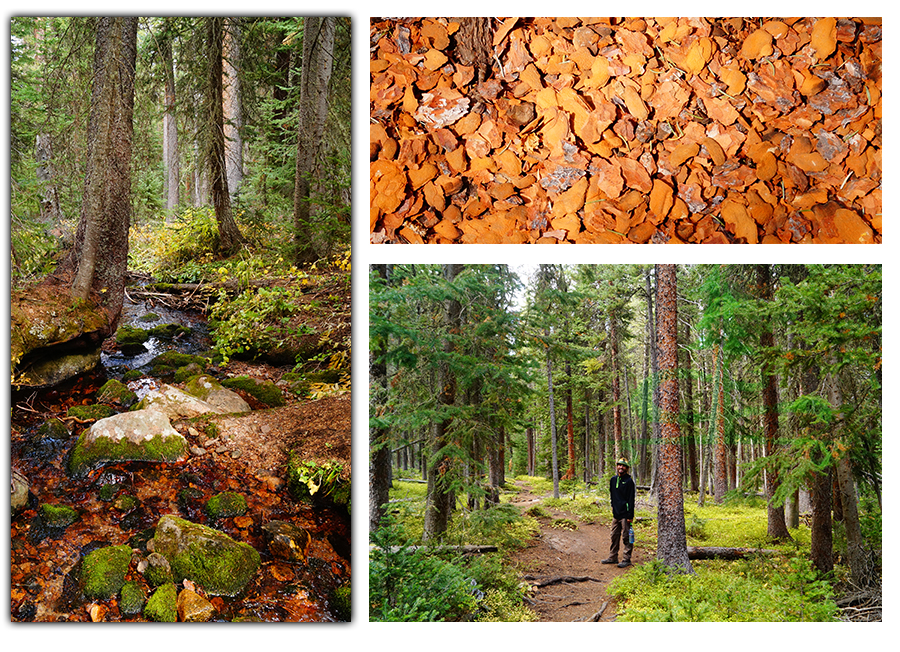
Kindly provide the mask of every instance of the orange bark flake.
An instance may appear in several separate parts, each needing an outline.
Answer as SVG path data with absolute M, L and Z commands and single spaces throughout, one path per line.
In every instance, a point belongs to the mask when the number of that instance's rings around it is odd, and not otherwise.
M 508 18 L 492 19 L 485 57 L 462 60 L 460 18 L 373 18 L 370 60 L 370 230 L 372 243 L 448 244 L 453 243 L 880 243 L 882 239 L 881 85 L 882 31 L 879 19 L 831 18 L 742 19 L 738 18 Z

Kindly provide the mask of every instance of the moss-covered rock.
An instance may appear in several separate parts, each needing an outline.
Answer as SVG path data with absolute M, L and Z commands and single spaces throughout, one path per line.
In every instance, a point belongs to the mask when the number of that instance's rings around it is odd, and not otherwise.
M 73 406 L 67 410 L 67 417 L 73 417 L 85 421 L 97 420 L 109 417 L 116 413 L 114 409 L 106 405 L 98 404 L 89 405 Z
M 124 373 L 122 379 L 124 382 L 128 382 L 142 378 L 145 375 L 141 371 L 136 369 L 132 369 Z
M 149 330 L 149 335 L 155 337 L 163 339 L 172 339 L 177 336 L 184 336 L 189 335 L 193 332 L 191 328 L 178 324 L 172 323 L 167 324 L 162 324 L 154 327 Z
M 342 620 L 350 622 L 351 618 L 351 586 L 349 583 L 339 587 L 334 591 L 333 600 L 334 605 L 339 616 Z
M 79 517 L 78 513 L 74 508 L 63 505 L 54 505 L 45 503 L 40 506 L 39 512 L 42 524 L 51 528 L 65 528 L 77 521 Z
M 213 518 L 225 518 L 242 515 L 246 512 L 248 508 L 246 500 L 241 494 L 234 492 L 222 492 L 212 497 L 207 503 L 205 508 L 208 515 Z
M 115 498 L 119 489 L 119 485 L 112 483 L 106 483 L 101 486 L 98 495 L 99 499 L 104 502 L 110 502 Z
M 237 376 L 239 377 L 229 378 L 222 381 L 222 385 L 228 388 L 241 390 L 252 396 L 261 402 L 271 407 L 279 407 L 285 405 L 285 400 L 281 390 L 275 384 L 270 381 L 263 381 L 251 378 L 247 376 Z
M 177 590 L 174 584 L 163 584 L 153 592 L 144 609 L 143 616 L 149 620 L 160 622 L 177 622 Z
M 162 365 L 173 368 L 177 368 L 185 366 L 192 363 L 205 367 L 208 361 L 205 357 L 188 354 L 180 353 L 176 351 L 167 351 L 153 358 L 150 364 L 153 366 Z
M 104 384 L 98 391 L 96 398 L 99 403 L 110 403 L 129 407 L 137 402 L 137 395 L 132 391 L 123 383 L 115 379 L 111 379 Z
M 186 578 L 199 585 L 210 595 L 234 596 L 240 593 L 258 570 L 260 563 L 260 554 L 248 544 L 236 541 L 220 531 L 170 515 L 165 515 L 159 521 L 153 541 L 153 550 L 169 559 L 176 583 Z
M 129 512 L 140 506 L 140 501 L 134 496 L 127 494 L 123 494 L 115 499 L 113 505 L 116 510 L 123 512 Z
M 124 584 L 120 592 L 119 605 L 119 610 L 122 615 L 126 617 L 140 614 L 144 606 L 146 599 L 146 594 L 144 588 L 138 582 L 129 581 Z
M 174 376 L 174 382 L 179 383 L 187 382 L 192 377 L 201 375 L 204 373 L 204 369 L 199 365 L 195 363 L 191 363 L 183 367 L 176 369 Z
M 152 312 L 148 312 L 138 318 L 138 322 L 147 323 L 160 320 L 160 316 L 156 313 Z
M 115 415 L 98 421 L 80 435 L 69 459 L 68 469 L 73 476 L 83 476 L 92 470 L 107 463 L 125 461 L 171 462 L 185 459 L 188 449 L 187 441 L 171 425 L 165 415 L 155 410 L 142 410 Z
M 82 564 L 81 575 L 85 595 L 90 599 L 107 599 L 116 595 L 124 585 L 126 575 L 131 559 L 132 549 L 127 545 L 120 545 L 101 548 L 93 551 L 85 556 Z
M 207 375 L 201 375 L 190 379 L 185 385 L 185 392 L 203 401 L 212 407 L 214 411 L 223 414 L 248 412 L 252 409 L 238 394 L 224 387 L 215 379 Z
M 148 582 L 153 586 L 160 586 L 174 581 L 171 566 L 167 559 L 159 553 L 153 552 L 148 555 L 146 570 L 144 574 Z
M 123 324 L 116 330 L 116 343 L 122 351 L 127 355 L 141 351 L 144 347 L 144 343 L 148 340 L 150 336 L 147 330 L 132 326 L 127 324 Z

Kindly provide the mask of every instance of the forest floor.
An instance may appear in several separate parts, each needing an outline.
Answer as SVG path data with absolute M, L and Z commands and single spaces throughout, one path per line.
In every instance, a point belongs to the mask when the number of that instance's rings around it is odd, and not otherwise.
M 599 612 L 598 622 L 616 621 L 616 602 L 605 590 L 613 579 L 630 571 L 612 564 L 604 565 L 600 562 L 609 556 L 610 528 L 608 523 L 583 523 L 574 513 L 542 506 L 551 517 L 539 518 L 541 533 L 528 547 L 512 555 L 512 561 L 522 569 L 523 580 L 531 586 L 527 601 L 542 622 L 592 621 Z M 526 483 L 517 480 L 513 483 L 519 491 L 509 502 L 526 511 L 530 506 L 540 504 L 551 495 L 538 495 Z M 637 541 L 632 556 L 632 565 L 647 562 L 648 554 Z M 552 526 L 561 519 L 576 525 L 576 530 Z

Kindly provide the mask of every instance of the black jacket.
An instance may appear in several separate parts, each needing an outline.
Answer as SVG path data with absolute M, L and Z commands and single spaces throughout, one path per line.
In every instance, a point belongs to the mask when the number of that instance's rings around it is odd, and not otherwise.
M 631 476 L 627 474 L 621 477 L 617 475 L 613 476 L 610 480 L 610 495 L 614 519 L 634 519 L 634 511 L 636 488 L 633 480 Z

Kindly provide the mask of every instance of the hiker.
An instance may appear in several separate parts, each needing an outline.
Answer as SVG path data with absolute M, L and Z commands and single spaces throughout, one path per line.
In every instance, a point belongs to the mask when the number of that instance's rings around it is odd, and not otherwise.
M 629 469 L 628 459 L 619 458 L 616 463 L 616 475 L 610 479 L 610 497 L 613 514 L 613 522 L 611 532 L 610 556 L 602 561 L 603 564 L 613 564 L 618 562 L 618 556 L 620 540 L 624 543 L 624 553 L 623 560 L 617 564 L 620 569 L 631 565 L 631 558 L 633 546 L 629 539 L 629 529 L 634 517 L 634 509 L 636 489 L 633 479 L 628 473 Z

